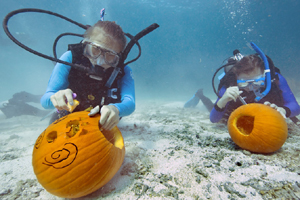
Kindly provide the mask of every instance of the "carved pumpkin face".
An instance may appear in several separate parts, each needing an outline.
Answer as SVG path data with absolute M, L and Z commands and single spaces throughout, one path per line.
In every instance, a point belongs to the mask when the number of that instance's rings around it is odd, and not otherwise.
M 259 153 L 270 153 L 275 151 L 279 149 L 285 142 L 287 138 L 288 130 L 287 124 L 284 118 L 280 114 L 279 112 L 268 106 L 262 104 L 255 103 L 251 104 L 244 105 L 236 109 L 230 116 L 227 124 L 229 133 L 233 141 L 240 147 L 249 151 Z
M 33 151 L 32 165 L 38 180 L 43 187 L 49 192 L 57 196 L 68 198 L 75 198 L 87 195 L 95 191 L 107 183 L 115 174 L 119 169 L 124 159 L 125 151 L 123 138 L 118 128 L 114 127 L 111 131 L 99 131 L 99 115 L 90 118 L 87 111 L 83 111 L 70 114 L 54 122 L 40 135 L 36 141 Z

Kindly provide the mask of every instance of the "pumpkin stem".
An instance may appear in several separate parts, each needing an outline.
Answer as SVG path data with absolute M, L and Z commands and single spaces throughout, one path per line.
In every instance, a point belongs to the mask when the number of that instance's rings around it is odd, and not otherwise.
M 236 124 L 237 128 L 239 129 L 242 134 L 246 135 L 250 135 L 253 129 L 254 125 L 254 119 L 256 119 L 252 116 L 242 116 L 237 119 Z

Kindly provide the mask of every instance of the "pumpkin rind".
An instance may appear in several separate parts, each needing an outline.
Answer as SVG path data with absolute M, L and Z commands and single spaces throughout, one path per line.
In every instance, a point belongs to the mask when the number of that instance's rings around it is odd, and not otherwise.
M 288 130 L 287 124 L 285 120 L 279 112 L 268 106 L 263 104 L 255 103 L 244 105 L 236 109 L 230 116 L 227 124 L 229 133 L 233 141 L 240 147 L 249 151 L 257 153 L 271 153 L 279 149 L 285 142 L 287 138 Z M 237 121 L 245 116 L 253 117 L 253 127 L 251 133 L 243 133 L 242 129 L 237 127 Z M 245 128 L 249 130 L 251 128 Z
M 99 115 L 93 117 L 89 117 L 86 111 L 71 113 L 65 117 L 54 122 L 39 136 L 35 144 L 33 151 L 32 165 L 37 178 L 40 183 L 48 192 L 60 197 L 69 198 L 75 198 L 84 196 L 95 191 L 104 185 L 114 176 L 121 166 L 125 155 L 125 150 L 123 138 L 119 129 L 115 127 L 110 131 L 105 131 L 101 132 L 99 129 Z

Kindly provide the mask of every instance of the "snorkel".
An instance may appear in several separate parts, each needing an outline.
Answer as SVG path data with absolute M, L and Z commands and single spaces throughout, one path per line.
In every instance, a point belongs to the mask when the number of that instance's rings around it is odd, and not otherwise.
M 105 85 L 105 87 L 109 88 L 122 68 L 123 68 L 130 63 L 131 63 L 137 60 L 141 55 L 141 47 L 138 41 L 140 39 L 160 26 L 154 22 L 153 24 L 144 29 L 134 36 L 128 33 L 125 33 L 125 34 L 129 39 L 130 37 L 130 41 L 126 46 L 124 50 L 123 50 L 118 64 L 115 68 L 110 77 Z M 132 60 L 125 63 L 125 61 L 133 45 L 137 45 L 139 52 L 138 56 Z
M 252 42 L 251 43 L 251 47 L 259 54 L 262 59 L 264 63 L 265 68 L 264 73 L 266 77 L 266 86 L 265 90 L 261 93 L 256 94 L 255 102 L 256 100 L 256 102 L 260 101 L 263 97 L 267 95 L 271 89 L 271 75 L 270 71 L 269 64 L 267 57 L 265 55 L 257 45 Z

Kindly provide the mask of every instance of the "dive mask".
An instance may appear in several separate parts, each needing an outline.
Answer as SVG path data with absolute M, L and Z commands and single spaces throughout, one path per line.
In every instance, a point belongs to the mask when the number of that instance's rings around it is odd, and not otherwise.
M 254 79 L 245 80 L 241 79 L 242 80 L 237 80 L 237 84 L 239 88 L 239 89 L 243 89 L 249 92 L 249 91 L 253 91 L 255 93 L 260 92 L 259 90 L 265 86 L 265 76 L 259 76 L 258 78 Z
M 94 63 L 100 66 L 104 64 L 111 65 L 109 66 L 116 67 L 118 63 L 120 58 L 118 54 L 114 51 L 109 49 L 104 48 L 99 44 L 85 40 L 82 42 L 85 46 L 84 50 L 83 55 L 90 59 L 94 61 Z

